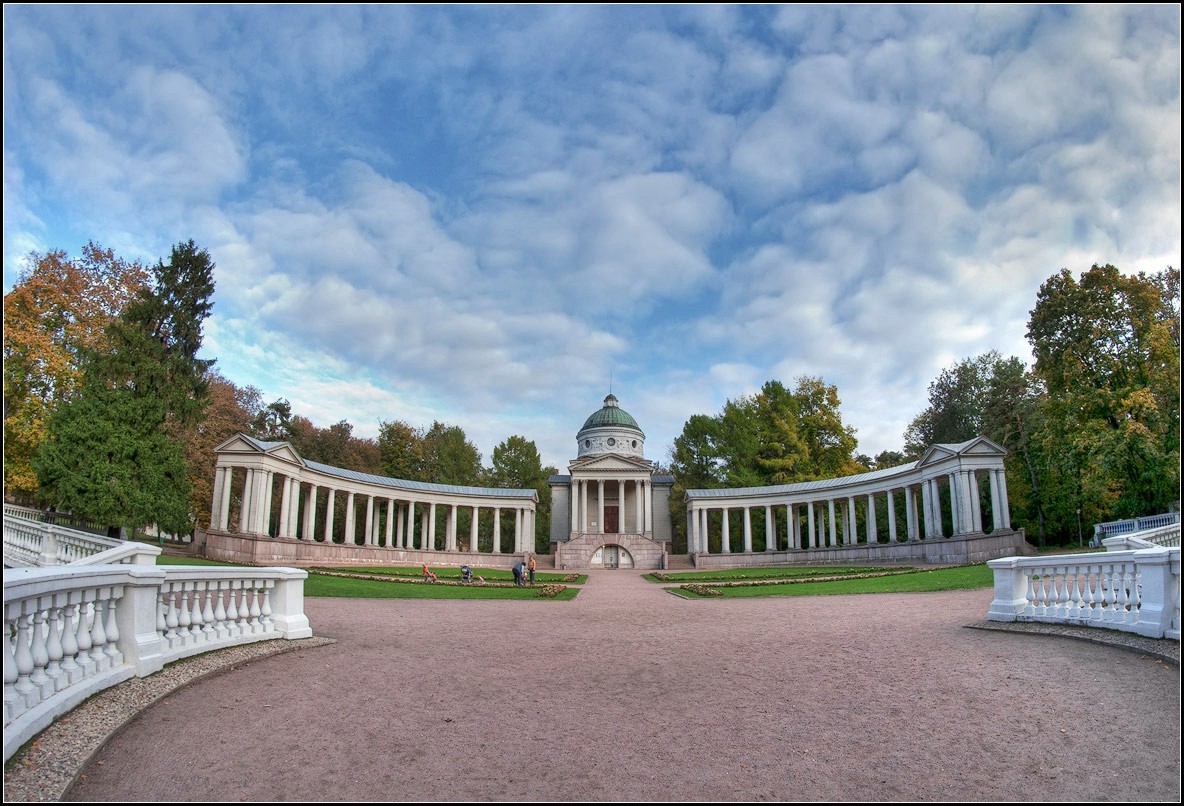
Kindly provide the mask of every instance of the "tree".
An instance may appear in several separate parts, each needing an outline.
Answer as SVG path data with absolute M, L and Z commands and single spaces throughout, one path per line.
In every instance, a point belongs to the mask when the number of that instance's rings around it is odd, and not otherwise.
M 47 439 L 33 460 L 38 480 L 47 497 L 62 509 L 117 526 L 134 527 L 152 524 L 172 533 L 191 529 L 190 488 L 180 434 L 201 421 L 209 394 L 208 368 L 214 362 L 196 358 L 201 345 L 202 323 L 212 307 L 213 265 L 208 254 L 190 242 L 174 247 L 168 265 L 161 262 L 153 269 L 154 287 L 144 289 L 108 327 L 106 349 L 84 351 L 82 386 L 77 398 L 60 407 L 50 420 Z
M 5 488 L 10 494 L 35 495 L 38 486 L 31 460 L 45 438 L 48 421 L 57 407 L 77 396 L 82 376 L 81 357 L 85 352 L 103 349 L 106 329 L 148 281 L 148 273 L 140 263 L 129 263 L 91 242 L 84 247 L 80 258 L 70 259 L 64 251 L 56 250 L 43 255 L 31 253 L 13 289 L 4 298 L 4 442 Z
M 380 422 L 378 442 L 382 469 L 385 474 L 394 478 L 409 480 L 422 480 L 423 462 L 423 436 L 421 432 L 404 421 L 385 422 Z
M 260 440 L 281 442 L 291 441 L 293 437 L 291 403 L 285 399 L 280 398 L 259 410 L 249 425 L 249 433 Z
M 217 457 L 213 450 L 222 442 L 238 433 L 250 433 L 251 424 L 257 418 L 261 408 L 261 392 L 253 386 L 239 388 L 215 370 L 210 370 L 208 379 L 209 399 L 204 418 L 197 424 L 181 432 L 191 489 L 190 508 L 197 524 L 209 524 L 213 493 L 213 484 Z
M 494 486 L 513 489 L 535 489 L 540 500 L 536 508 L 535 529 L 535 551 L 541 553 L 548 552 L 550 542 L 549 529 L 551 506 L 551 492 L 548 478 L 555 473 L 554 468 L 544 468 L 535 443 L 521 436 L 515 435 L 509 437 L 493 449 L 490 479 Z
M 478 484 L 482 475 L 481 455 L 475 445 L 467 440 L 464 430 L 458 426 L 449 426 L 436 420 L 423 438 L 423 465 L 421 471 L 425 481 L 436 483 L 470 486 Z
M 758 394 L 727 401 L 721 413 L 715 417 L 692 415 L 671 450 L 670 464 L 677 481 L 671 491 L 670 504 L 677 539 L 685 539 L 685 490 L 690 489 L 783 484 L 853 474 L 867 469 L 853 458 L 857 442 L 852 428 L 843 425 L 837 389 L 818 378 L 800 377 L 792 393 L 778 381 L 768 381 Z
M 987 392 L 997 366 L 1003 360 L 998 352 L 991 351 L 975 358 L 967 358 L 944 370 L 929 386 L 929 406 L 911 422 L 904 436 L 906 453 L 916 459 L 931 445 L 941 443 L 960 443 L 983 434 Z
M 1180 411 L 1179 271 L 1170 267 L 1157 275 L 1122 275 L 1116 267 L 1095 265 L 1077 281 L 1066 268 L 1042 285 L 1029 321 L 1028 336 L 1035 358 L 1034 371 L 1047 388 L 1045 444 L 1061 461 L 1060 471 L 1073 479 L 1076 495 L 1075 506 L 1087 520 L 1107 520 L 1165 511 L 1179 501 Z

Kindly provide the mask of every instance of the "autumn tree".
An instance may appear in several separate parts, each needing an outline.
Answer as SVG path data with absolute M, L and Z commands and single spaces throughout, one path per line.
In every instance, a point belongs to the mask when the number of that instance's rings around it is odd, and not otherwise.
M 190 508 L 197 524 L 209 524 L 217 456 L 213 451 L 219 444 L 238 433 L 248 433 L 262 407 L 260 390 L 252 386 L 238 387 L 212 368 L 208 374 L 209 399 L 202 420 L 181 432 L 191 489 Z
M 1065 269 L 1041 285 L 1026 333 L 1035 357 L 1034 371 L 1048 389 L 1043 439 L 1047 453 L 1059 462 L 1056 472 L 1073 484 L 1073 509 L 1080 510 L 1087 523 L 1165 511 L 1179 501 L 1180 424 L 1179 270 L 1169 268 L 1155 275 L 1124 275 L 1112 265 L 1095 265 L 1078 280 Z
M 767 382 L 757 394 L 727 401 L 718 416 L 693 415 L 675 440 L 670 457 L 671 470 L 677 479 L 669 498 L 677 540 L 685 540 L 685 490 L 699 488 L 754 486 L 782 484 L 847 475 L 867 469 L 853 458 L 857 443 L 853 429 L 843 424 L 837 388 L 816 377 L 800 377 L 792 391 L 776 380 Z
M 210 382 L 207 371 L 213 362 L 196 357 L 201 345 L 203 323 L 212 308 L 213 264 L 208 253 L 189 242 L 174 246 L 168 263 L 160 262 L 153 269 L 153 287 L 143 288 L 107 328 L 105 349 L 84 351 L 82 386 L 77 398 L 58 408 L 50 420 L 47 437 L 33 463 L 42 492 L 58 507 L 84 517 L 127 528 L 153 524 L 168 532 L 187 532 L 192 528 L 191 489 L 179 432 L 196 425 L 204 414 Z
M 82 375 L 82 355 L 103 350 L 108 326 L 148 282 L 148 273 L 141 263 L 125 261 L 92 242 L 83 247 L 81 258 L 70 258 L 59 249 L 45 254 L 30 253 L 13 289 L 4 298 L 4 485 L 9 494 L 32 496 L 39 490 L 31 460 L 44 440 L 49 419 L 60 405 L 77 397 Z

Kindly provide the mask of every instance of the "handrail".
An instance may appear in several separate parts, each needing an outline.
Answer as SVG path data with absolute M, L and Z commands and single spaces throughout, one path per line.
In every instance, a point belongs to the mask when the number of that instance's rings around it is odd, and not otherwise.
M 312 631 L 303 609 L 303 586 L 308 572 L 290 568 L 116 565 L 108 564 L 11 569 L 4 574 L 4 751 L 6 760 L 26 741 L 94 693 L 134 676 L 144 677 L 161 669 L 165 664 L 194 654 L 255 641 L 312 637 Z
M 1180 548 L 1154 547 L 1084 554 L 1005 558 L 988 561 L 987 565 L 994 571 L 995 595 L 988 612 L 988 619 L 996 621 L 1035 621 L 1084 625 L 1127 631 L 1154 638 L 1180 638 Z

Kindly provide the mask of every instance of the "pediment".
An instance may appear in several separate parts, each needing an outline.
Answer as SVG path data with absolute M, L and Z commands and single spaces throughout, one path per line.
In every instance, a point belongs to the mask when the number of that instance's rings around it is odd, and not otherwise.
M 652 465 L 647 461 L 616 454 L 603 454 L 593 457 L 588 457 L 575 460 L 569 465 L 569 469 L 572 474 L 629 473 L 643 472 L 647 474 L 652 473 Z
M 288 442 L 264 442 L 240 433 L 229 438 L 217 446 L 213 451 L 217 454 L 264 455 L 286 462 L 304 466 L 304 462 Z
M 960 456 L 1006 456 L 1006 449 L 986 437 L 980 436 L 962 443 L 952 444 L 936 444 L 931 446 L 922 456 L 917 464 L 918 468 L 939 463 L 947 459 Z

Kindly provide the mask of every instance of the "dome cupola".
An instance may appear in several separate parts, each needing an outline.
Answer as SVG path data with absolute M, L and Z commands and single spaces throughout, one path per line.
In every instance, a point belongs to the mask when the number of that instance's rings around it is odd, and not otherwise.
M 588 417 L 577 435 L 578 457 L 610 453 L 616 453 L 640 458 L 644 458 L 644 434 L 633 417 L 620 407 L 618 399 L 610 393 L 604 400 L 603 407 Z

